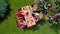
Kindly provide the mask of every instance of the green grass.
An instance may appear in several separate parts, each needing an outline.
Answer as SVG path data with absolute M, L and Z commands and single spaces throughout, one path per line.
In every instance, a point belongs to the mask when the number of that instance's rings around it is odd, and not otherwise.
M 12 10 L 11 9 L 10 14 L 2 23 L 1 21 L 0 28 L 0 34 L 60 34 L 60 30 L 54 30 L 54 28 L 50 29 L 50 27 L 49 23 L 43 23 L 39 22 L 42 24 L 37 24 L 35 27 L 22 29 L 17 27 L 16 24 L 16 20 L 14 19 L 14 15 L 18 8 L 24 6 L 31 4 L 34 4 L 34 1 L 32 0 L 6 0 L 9 2 L 10 6 L 10 7 Z

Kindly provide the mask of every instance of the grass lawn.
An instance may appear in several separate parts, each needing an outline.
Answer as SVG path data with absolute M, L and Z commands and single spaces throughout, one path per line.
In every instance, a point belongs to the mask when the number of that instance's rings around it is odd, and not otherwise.
M 32 0 L 6 0 L 9 2 L 10 6 L 11 9 L 10 14 L 0 25 L 0 34 L 60 34 L 60 29 L 55 30 L 54 28 L 50 28 L 50 26 L 48 22 L 46 24 L 45 22 L 43 23 L 40 22 L 39 24 L 35 26 L 36 27 L 22 29 L 17 27 L 16 24 L 16 20 L 14 19 L 14 15 L 18 8 L 24 6 L 28 5 L 33 3 L 34 5 L 34 1 Z M 40 23 L 41 23 L 41 24 L 40 25 Z

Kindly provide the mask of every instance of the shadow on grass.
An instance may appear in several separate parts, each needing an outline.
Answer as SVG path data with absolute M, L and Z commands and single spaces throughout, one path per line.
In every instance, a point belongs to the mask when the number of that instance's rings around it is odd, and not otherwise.
M 7 8 L 4 18 L 0 18 L 0 25 L 5 19 L 9 19 L 6 17 L 10 16 L 10 11 L 13 9 L 10 8 L 10 4 L 7 2 L 8 5 Z
M 23 28 L 24 31 L 26 31 L 30 30 L 35 31 L 39 30 L 41 24 L 42 25 L 46 22 L 42 20 L 40 21 L 38 21 L 36 25 L 29 28 L 27 27 Z M 39 26 L 38 27 L 38 25 L 39 25 Z
M 36 31 L 40 28 L 36 25 L 34 26 L 29 28 L 27 27 L 23 28 L 24 31 L 33 30 L 31 31 Z
M 40 25 L 44 25 L 44 23 L 46 23 L 44 19 L 37 22 L 38 26 L 40 23 Z
M 60 30 L 60 24 L 55 24 L 57 25 L 54 24 L 52 25 L 51 25 L 50 29 L 55 29 L 53 30 L 57 33 L 55 34 L 58 34 L 58 30 Z

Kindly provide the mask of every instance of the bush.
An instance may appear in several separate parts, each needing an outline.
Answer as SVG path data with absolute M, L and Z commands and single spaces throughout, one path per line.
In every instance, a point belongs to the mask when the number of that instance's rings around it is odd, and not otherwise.
M 0 19 L 4 18 L 4 17 L 7 13 L 7 9 L 8 11 L 7 7 L 8 5 L 5 0 L 0 0 Z

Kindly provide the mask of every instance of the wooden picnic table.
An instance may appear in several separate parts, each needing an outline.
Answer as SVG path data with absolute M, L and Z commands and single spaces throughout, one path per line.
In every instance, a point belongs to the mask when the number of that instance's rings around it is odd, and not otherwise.
M 30 27 L 34 25 L 36 25 L 35 21 L 32 15 L 31 10 L 29 9 L 30 6 L 25 6 L 25 7 L 22 7 L 22 11 L 24 13 L 24 18 L 25 18 L 27 25 L 27 27 Z M 28 13 L 28 15 L 26 13 Z M 23 8 L 25 8 L 23 9 Z M 24 10 L 25 9 L 25 10 Z

